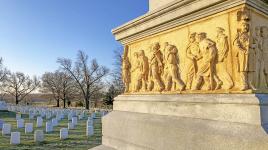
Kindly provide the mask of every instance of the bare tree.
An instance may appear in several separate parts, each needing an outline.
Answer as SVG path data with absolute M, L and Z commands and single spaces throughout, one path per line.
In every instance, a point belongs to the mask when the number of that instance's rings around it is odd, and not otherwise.
M 15 97 L 15 101 L 17 105 L 18 104 L 28 95 L 32 92 L 38 87 L 40 82 L 37 78 L 37 77 L 30 78 L 29 76 L 24 74 L 25 73 L 17 72 L 15 73 L 8 73 L 3 81 L 2 86 L 1 85 L 2 91 L 3 91 Z
M 57 103 L 57 107 L 61 106 L 60 105 L 60 100 L 64 101 L 63 102 L 63 107 L 66 108 L 66 105 L 67 99 L 71 98 L 75 91 L 74 86 L 74 82 L 72 78 L 67 74 L 58 70 L 54 72 L 48 72 L 42 75 L 42 85 L 41 92 L 46 93 L 52 94 L 53 98 L 55 99 Z
M 74 65 L 70 59 L 63 58 L 59 58 L 57 62 L 58 62 L 63 70 L 69 73 L 72 78 L 76 81 L 77 86 L 80 90 L 80 91 L 83 96 L 85 103 L 85 108 L 89 110 L 90 106 L 91 98 L 103 88 L 102 79 L 107 75 L 109 71 L 106 67 L 102 66 L 99 65 L 95 59 L 93 59 L 89 64 L 88 61 L 88 57 L 84 52 L 80 51 L 78 53 L 76 63 L 75 61 Z
M 122 59 L 123 51 L 123 47 L 120 47 L 114 51 L 114 56 L 113 71 L 111 73 L 112 80 L 111 81 L 110 87 L 114 87 L 113 88 L 115 92 L 115 96 L 119 95 L 120 94 L 124 91 L 124 85 L 122 79 Z

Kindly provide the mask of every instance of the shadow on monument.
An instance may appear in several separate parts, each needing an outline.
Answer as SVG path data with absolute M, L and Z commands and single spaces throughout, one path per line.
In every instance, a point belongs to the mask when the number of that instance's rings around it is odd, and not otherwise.
M 261 124 L 266 133 L 268 134 L 268 94 L 256 94 L 256 96 L 259 100 L 260 110 L 261 120 Z

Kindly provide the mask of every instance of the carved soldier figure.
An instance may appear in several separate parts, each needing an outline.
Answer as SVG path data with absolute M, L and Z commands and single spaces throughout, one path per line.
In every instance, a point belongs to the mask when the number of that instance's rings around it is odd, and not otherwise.
M 250 85 L 250 88 L 255 89 L 254 85 L 253 87 L 254 75 L 256 66 L 255 62 L 256 55 L 253 48 L 250 48 L 250 41 L 249 28 L 249 24 L 247 21 L 243 20 L 242 19 L 241 26 L 241 32 L 238 32 L 238 34 L 234 42 L 235 45 L 238 50 L 237 55 L 236 55 L 238 59 L 238 71 L 240 74 L 242 84 L 240 88 L 241 91 L 247 90 L 249 87 Z
M 194 90 L 199 90 L 202 84 L 205 83 L 206 83 L 205 91 L 206 90 L 212 90 L 214 89 L 213 85 L 214 80 L 216 83 L 216 87 L 215 89 L 220 89 L 222 83 L 216 74 L 216 61 L 217 51 L 215 42 L 207 38 L 206 33 L 199 33 L 197 36 L 197 41 L 199 42 L 199 46 L 202 58 L 201 61 L 201 63 L 198 69 L 196 80 L 196 82 L 194 86 Z
M 216 44 L 218 52 L 217 72 L 217 74 L 220 79 L 223 83 L 222 88 L 225 89 L 230 89 L 232 88 L 234 84 L 232 79 L 230 75 L 227 71 L 226 60 L 228 55 L 229 49 L 229 45 L 228 38 L 224 33 L 225 31 L 226 30 L 220 27 L 217 27 L 217 31 Z
M 137 85 L 136 89 L 138 92 L 141 88 L 143 90 L 141 91 L 146 91 L 147 89 L 148 76 L 149 72 L 149 68 L 148 57 L 145 56 L 144 50 L 140 50 L 138 60 L 138 68 L 137 81 Z
M 263 26 L 261 29 L 261 34 L 263 39 L 262 42 L 263 55 L 262 53 L 263 62 L 264 64 L 263 63 L 265 77 L 266 81 L 266 86 L 268 86 L 268 28 L 267 26 Z
M 263 72 L 264 74 L 263 69 L 263 59 L 261 58 L 263 58 L 262 54 L 263 56 L 262 39 L 261 32 L 261 28 L 262 27 L 259 26 L 255 27 L 255 34 L 253 38 L 252 48 L 253 48 L 256 53 L 256 63 L 255 80 L 255 84 L 256 88 L 261 88 L 266 86 L 264 85 L 263 84 L 263 79 L 260 79 L 264 77 Z
M 194 80 L 194 77 L 196 77 L 196 74 L 198 70 L 198 66 L 197 61 L 201 58 L 200 53 L 199 45 L 197 41 L 196 40 L 196 33 L 192 33 L 189 38 L 189 42 L 191 42 L 187 45 L 186 54 L 187 57 L 190 62 L 187 72 L 186 87 L 187 91 L 188 90 L 192 89 L 192 84 Z
M 179 90 L 181 91 L 185 90 L 185 85 L 181 79 L 180 78 L 178 65 L 179 63 L 178 56 L 177 58 L 178 51 L 176 47 L 177 46 L 172 45 L 168 45 L 166 49 L 167 51 L 166 62 L 165 66 L 166 64 L 167 70 L 166 68 L 167 74 L 167 81 L 166 90 L 169 91 L 170 91 L 173 83 L 175 83 L 177 89 L 175 90 Z
M 131 76 L 130 69 L 131 69 L 131 65 L 129 59 L 127 55 L 123 55 L 122 62 L 122 77 L 125 87 L 125 91 L 126 93 L 129 92 L 129 87 L 131 79 L 130 80 Z
M 163 60 L 163 56 L 161 51 L 160 50 L 160 44 L 158 43 L 154 43 L 152 49 L 153 53 L 151 58 L 150 61 L 150 70 L 149 74 L 150 80 L 149 90 L 151 91 L 154 90 L 162 92 L 165 88 L 161 78 L 161 76 L 163 73 L 163 67 L 164 69 Z
M 135 77 L 137 77 L 139 73 L 139 56 L 138 52 L 134 52 L 134 56 L 132 65 L 132 69 L 131 74 L 133 79 L 134 77 L 135 79 L 134 78 L 134 82 L 132 83 L 131 90 L 129 91 L 137 92 L 138 90 L 138 81 L 139 83 L 138 79 L 136 79 Z

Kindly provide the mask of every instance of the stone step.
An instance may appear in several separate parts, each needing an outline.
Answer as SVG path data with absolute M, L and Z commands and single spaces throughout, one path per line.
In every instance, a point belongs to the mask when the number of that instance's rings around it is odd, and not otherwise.
M 116 149 L 102 145 L 95 147 L 89 150 L 116 150 Z

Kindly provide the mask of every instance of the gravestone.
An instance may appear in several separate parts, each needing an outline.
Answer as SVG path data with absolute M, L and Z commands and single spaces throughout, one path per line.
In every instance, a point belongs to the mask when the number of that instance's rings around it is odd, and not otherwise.
M 92 126 L 87 126 L 86 129 L 86 135 L 89 136 L 93 136 L 94 134 L 94 127 Z
M 46 122 L 46 133 L 48 133 L 53 132 L 53 126 L 51 121 L 47 121 L 49 122 Z
M 72 117 L 72 123 L 75 125 L 77 125 L 77 117 Z
M 42 117 L 37 117 L 37 121 L 36 126 L 37 128 L 42 127 L 43 123 L 43 121 Z
M 68 125 L 68 129 L 71 130 L 75 129 L 75 125 L 71 122 L 69 122 Z
M 60 139 L 63 140 L 67 139 L 68 137 L 68 129 L 67 128 L 64 128 L 60 129 Z
M 37 142 L 43 142 L 44 140 L 44 134 L 43 130 L 36 130 L 34 133 L 34 141 Z
M 4 128 L 3 127 L 4 121 L 0 119 L 0 129 Z
M 2 135 L 9 135 L 11 132 L 11 124 L 4 123 L 3 126 L 2 131 Z
M 20 132 L 12 132 L 11 135 L 10 140 L 10 144 L 15 145 L 21 144 L 20 143 Z
M 124 94 L 116 97 L 113 106 L 113 111 L 102 118 L 102 145 L 115 149 L 162 150 L 193 149 L 216 150 L 263 150 L 268 149 L 268 106 L 268 1 L 262 0 L 150 0 L 150 11 L 139 17 L 112 30 L 115 37 L 124 47 L 122 59 L 122 77 L 125 89 Z
M 25 133 L 32 133 L 33 131 L 33 123 L 26 123 L 25 126 Z
M 16 114 L 16 120 L 22 119 L 21 118 L 21 114 Z
M 6 102 L 2 101 L 0 101 L 0 112 L 3 111 L 7 111 L 8 109 Z
M 58 125 L 58 121 L 57 118 L 53 118 L 52 120 L 52 124 L 54 127 Z
M 17 128 L 24 128 L 24 119 L 18 119 L 17 122 Z

